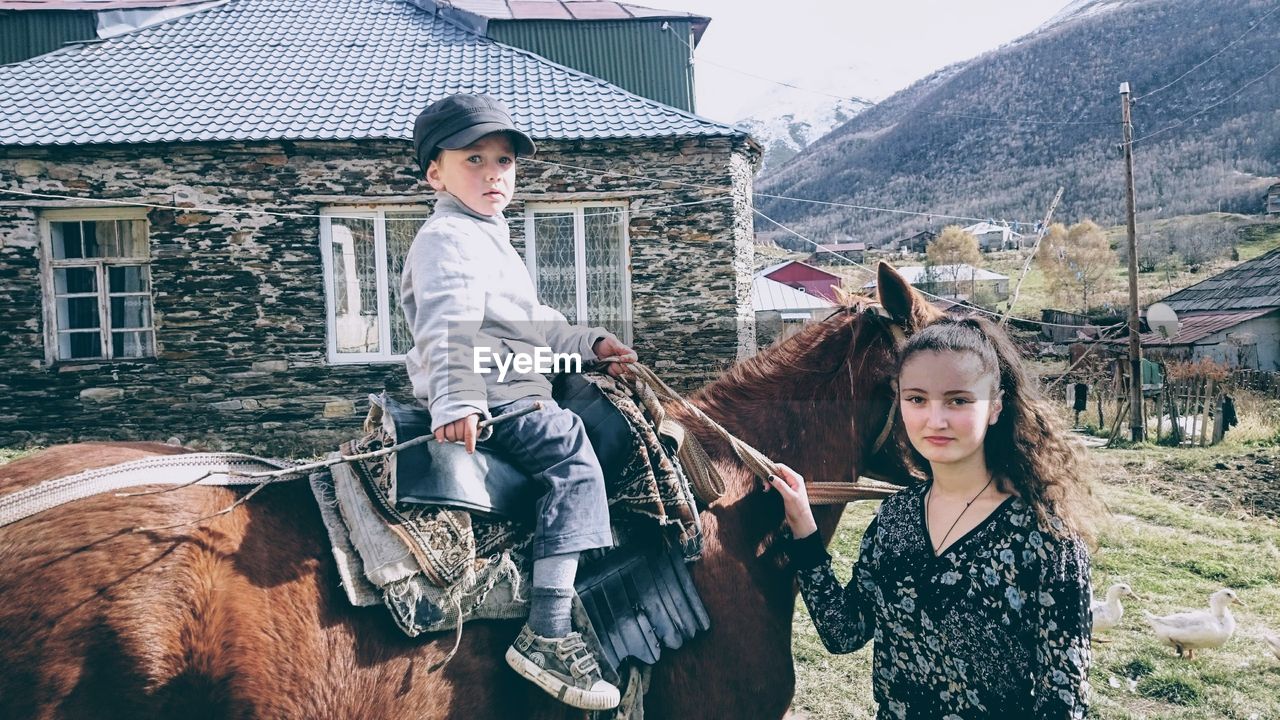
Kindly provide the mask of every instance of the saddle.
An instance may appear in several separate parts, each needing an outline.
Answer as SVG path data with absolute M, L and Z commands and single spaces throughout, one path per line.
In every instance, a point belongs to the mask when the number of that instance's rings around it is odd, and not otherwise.
M 357 605 L 385 603 L 399 627 L 409 635 L 452 629 L 459 633 L 467 619 L 518 619 L 527 615 L 527 599 L 521 591 L 528 582 L 531 563 L 527 555 L 536 498 L 543 488 L 503 457 L 480 446 L 470 455 L 458 444 L 428 441 L 380 458 L 340 465 L 312 478 L 350 600 Z M 680 466 L 673 438 L 659 435 L 658 425 L 623 385 L 602 374 L 561 375 L 554 384 L 554 399 L 580 416 L 607 478 L 616 547 L 584 554 L 576 584 L 575 623 L 599 659 L 606 678 L 625 675 L 628 658 L 647 665 L 658 661 L 662 648 L 675 648 L 709 627 L 709 618 L 688 573 L 687 562 L 701 554 L 701 536 L 693 492 Z M 342 446 L 344 456 L 370 452 L 430 433 L 430 416 L 422 407 L 401 403 L 384 394 L 372 396 L 365 436 Z
M 389 494 L 396 502 L 451 507 L 521 520 L 529 518 L 541 488 L 505 458 L 479 443 L 474 454 L 468 454 L 461 444 L 427 442 L 400 451 L 391 457 Z M 626 418 L 586 376 L 574 373 L 560 375 L 553 386 L 553 400 L 580 417 L 606 477 L 619 477 L 632 449 L 632 429 Z M 399 443 L 431 433 L 430 413 L 422 406 L 400 403 L 384 393 L 370 396 L 370 403 L 381 407 L 383 425 Z

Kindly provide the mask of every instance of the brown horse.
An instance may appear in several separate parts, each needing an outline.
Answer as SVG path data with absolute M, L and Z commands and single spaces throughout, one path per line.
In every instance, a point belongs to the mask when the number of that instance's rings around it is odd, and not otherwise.
M 397 716 L 419 718 L 512 718 L 569 714 L 508 669 L 501 658 L 519 623 L 479 622 L 468 624 L 459 654 L 439 671 L 428 671 L 452 647 L 452 634 L 415 639 L 404 637 L 382 608 L 353 609 L 345 600 L 310 491 L 302 481 L 272 486 L 236 511 L 193 527 L 137 534 L 130 528 L 163 525 L 212 513 L 234 501 L 241 491 L 206 486 L 129 499 L 105 494 L 61 506 L 0 529 L 0 717 L 184 718 L 353 718 Z M 893 271 L 882 265 L 879 282 L 882 313 L 858 301 L 733 369 L 693 400 L 740 438 L 813 479 L 851 481 L 871 463 L 870 448 L 893 407 L 889 380 L 894 358 L 893 323 L 909 333 L 937 315 Z M 732 460 L 726 447 L 708 435 L 704 442 L 726 481 L 727 494 L 704 511 L 705 555 L 691 570 L 712 619 L 712 629 L 677 651 L 668 651 L 653 672 L 644 710 L 652 718 L 782 718 L 795 688 L 790 646 L 795 587 L 772 543 L 781 525 L 781 503 Z M 84 470 L 183 449 L 154 444 L 117 443 L 58 446 L 0 468 L 0 494 Z M 841 510 L 827 507 L 818 514 L 825 538 L 831 538 Z

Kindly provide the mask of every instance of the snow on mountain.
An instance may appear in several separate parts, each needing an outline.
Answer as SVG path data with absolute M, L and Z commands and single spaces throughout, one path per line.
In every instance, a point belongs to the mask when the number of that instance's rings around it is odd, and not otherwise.
M 788 85 L 777 85 L 744 103 L 733 117 L 739 118 L 734 124 L 750 133 L 765 148 L 764 167 L 777 166 L 793 156 L 802 149 L 869 107 L 869 102 L 875 102 L 889 94 L 892 89 L 869 77 L 855 66 L 840 70 L 783 81 Z
M 1074 0 L 1033 32 L 1037 33 L 1054 26 L 1100 14 L 1115 9 L 1132 2 L 1132 0 Z

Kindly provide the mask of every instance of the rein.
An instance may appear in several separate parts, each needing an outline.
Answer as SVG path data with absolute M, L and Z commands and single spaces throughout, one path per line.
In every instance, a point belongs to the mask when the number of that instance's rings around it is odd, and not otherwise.
M 646 366 L 637 362 L 629 362 L 626 367 L 631 371 L 638 394 L 644 394 L 646 385 L 660 399 L 675 403 L 685 410 L 705 428 L 710 430 L 727 444 L 739 460 L 758 478 L 767 482 L 770 475 L 777 475 L 777 465 L 755 448 L 735 436 L 659 378 Z M 841 505 L 861 500 L 886 498 L 899 490 L 898 486 L 877 480 L 861 479 L 856 482 L 838 481 L 816 481 L 805 483 L 811 505 Z M 707 506 L 724 495 L 724 486 L 706 454 L 691 435 L 686 435 L 684 442 L 691 445 L 688 455 L 695 459 L 690 474 L 703 477 L 696 480 L 691 476 L 700 498 Z M 891 320 L 889 325 L 896 347 L 905 342 L 905 333 L 882 307 L 876 305 L 871 308 L 881 317 Z M 884 446 L 892 433 L 894 415 L 891 411 L 873 446 L 872 456 Z M 618 361 L 618 358 L 602 358 L 602 362 Z

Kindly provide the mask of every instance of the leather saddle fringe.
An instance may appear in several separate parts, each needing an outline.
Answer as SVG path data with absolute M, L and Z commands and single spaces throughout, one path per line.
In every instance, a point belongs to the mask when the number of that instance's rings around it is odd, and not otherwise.
M 624 548 L 608 555 L 596 566 L 585 567 L 576 584 L 576 590 L 598 636 L 603 661 L 616 673 L 622 661 L 629 657 L 651 666 L 659 660 L 662 648 L 677 649 L 698 633 L 710 629 L 710 618 L 697 592 L 680 548 L 652 549 Z

